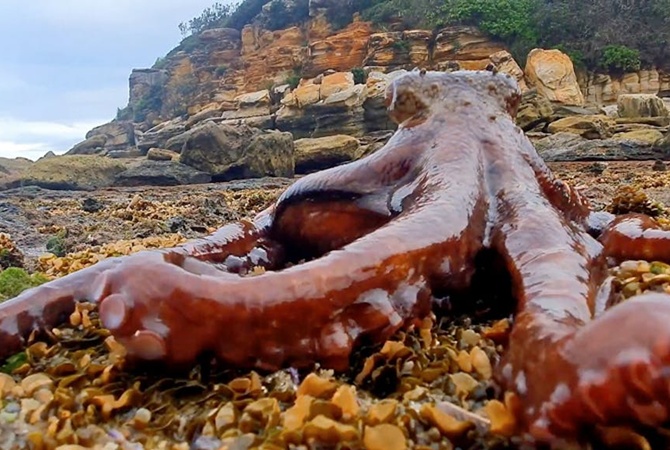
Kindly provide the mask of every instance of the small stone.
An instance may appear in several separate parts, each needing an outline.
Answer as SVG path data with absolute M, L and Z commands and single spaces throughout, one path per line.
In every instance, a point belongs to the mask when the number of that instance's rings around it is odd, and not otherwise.
M 365 427 L 364 434 L 364 445 L 366 450 L 405 450 L 407 447 L 407 440 L 402 430 L 397 426 L 390 424 L 382 424 L 375 426 L 371 426 Z
M 664 162 L 660 160 L 656 160 L 653 164 L 652 166 L 652 170 L 657 171 L 666 171 L 667 169 L 667 164 Z
M 492 366 L 488 356 L 480 347 L 474 347 L 470 353 L 472 364 L 477 373 L 481 375 L 484 380 L 489 380 L 492 375 Z
M 329 398 L 337 390 L 337 383 L 332 380 L 320 377 L 314 373 L 310 373 L 303 381 L 298 388 L 296 396 L 309 395 L 316 398 Z
M 344 418 L 349 419 L 357 416 L 360 409 L 356 395 L 356 391 L 354 387 L 349 385 L 341 385 L 332 397 L 332 403 L 340 407 Z
M 53 385 L 53 380 L 47 375 L 43 373 L 38 373 L 27 376 L 21 382 L 21 386 L 23 390 L 27 396 L 31 396 L 37 389 L 44 388 L 51 388 Z
M 367 415 L 367 422 L 371 425 L 376 425 L 382 423 L 389 422 L 395 416 L 398 404 L 398 401 L 394 399 L 384 399 L 370 406 Z
M 472 330 L 468 329 L 462 332 L 460 341 L 461 345 L 468 347 L 474 346 L 478 344 L 482 337 L 476 332 Z
M 435 405 L 425 404 L 421 407 L 420 414 L 421 418 L 428 422 L 431 425 L 436 427 L 445 436 L 451 439 L 455 439 L 463 435 L 475 426 L 471 422 L 461 421 L 447 414 L 439 409 Z

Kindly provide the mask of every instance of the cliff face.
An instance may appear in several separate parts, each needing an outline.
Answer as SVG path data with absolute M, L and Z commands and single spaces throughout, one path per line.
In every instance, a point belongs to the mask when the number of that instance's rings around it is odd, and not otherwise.
M 147 126 L 185 113 L 194 114 L 204 109 L 226 110 L 235 107 L 233 100 L 241 94 L 266 89 L 302 78 L 312 78 L 329 70 L 348 71 L 357 67 L 365 67 L 386 72 L 417 67 L 442 70 L 452 67 L 471 69 L 482 69 L 489 63 L 489 56 L 503 49 L 503 45 L 490 41 L 474 27 L 454 27 L 438 31 L 418 30 L 378 32 L 370 23 L 356 20 L 344 29 L 334 31 L 321 12 L 330 5 L 326 2 L 313 2 L 313 17 L 301 26 L 278 31 L 268 31 L 253 25 L 246 26 L 241 32 L 230 29 L 211 29 L 189 39 L 182 49 L 169 55 L 154 68 L 134 70 L 130 78 L 129 110 L 135 112 L 135 122 L 146 122 Z

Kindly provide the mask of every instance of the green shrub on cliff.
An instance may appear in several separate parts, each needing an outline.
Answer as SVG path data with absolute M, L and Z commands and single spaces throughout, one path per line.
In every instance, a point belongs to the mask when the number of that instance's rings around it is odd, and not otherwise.
M 640 52 L 637 50 L 629 48 L 624 45 L 608 45 L 603 49 L 603 53 L 599 63 L 602 68 L 614 72 L 620 72 L 635 71 L 640 69 Z

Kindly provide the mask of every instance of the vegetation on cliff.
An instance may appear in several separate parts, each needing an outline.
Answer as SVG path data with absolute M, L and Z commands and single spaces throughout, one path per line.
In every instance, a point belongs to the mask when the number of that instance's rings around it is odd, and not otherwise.
M 626 72 L 647 66 L 670 67 L 670 0 L 642 0 L 632 3 L 625 0 L 595 0 L 587 2 L 580 0 L 412 0 L 342 0 L 336 7 L 326 8 L 325 15 L 336 29 L 351 22 L 355 13 L 383 28 L 437 28 L 448 25 L 475 25 L 492 37 L 504 42 L 518 59 L 522 60 L 532 47 L 559 48 L 569 54 L 575 63 L 591 70 L 599 69 L 614 72 Z M 185 36 L 196 35 L 206 29 L 220 27 L 240 28 L 255 21 L 272 31 L 300 23 L 309 17 L 309 0 L 245 0 L 235 5 L 215 4 L 203 11 L 201 15 L 181 24 L 180 29 Z

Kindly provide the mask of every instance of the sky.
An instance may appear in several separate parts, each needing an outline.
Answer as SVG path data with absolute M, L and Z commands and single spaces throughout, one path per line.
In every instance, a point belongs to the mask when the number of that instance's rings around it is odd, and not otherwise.
M 35 160 L 50 150 L 58 154 L 64 152 L 83 139 L 87 131 L 114 118 L 118 107 L 124 107 L 128 100 L 128 78 L 132 69 L 151 67 L 158 57 L 163 56 L 181 40 L 178 24 L 199 15 L 203 9 L 214 4 L 216 0 L 0 0 L 0 40 L 3 44 L 0 56 L 0 157 L 24 157 Z

